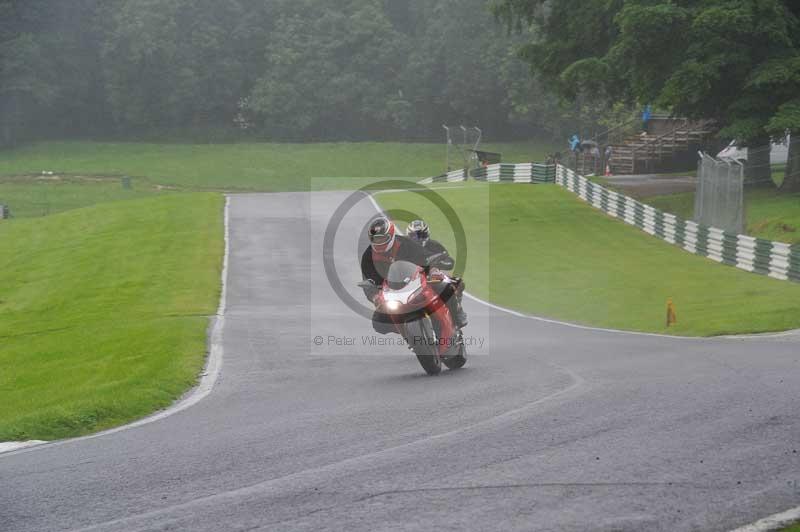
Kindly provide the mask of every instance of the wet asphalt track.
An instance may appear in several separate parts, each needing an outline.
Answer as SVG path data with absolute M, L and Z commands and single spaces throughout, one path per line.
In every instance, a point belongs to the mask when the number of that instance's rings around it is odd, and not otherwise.
M 370 324 L 343 305 L 329 287 L 320 265 L 321 233 L 345 193 L 233 195 L 230 207 L 230 259 L 222 373 L 212 393 L 197 405 L 160 421 L 101 437 L 0 455 L 0 531 L 66 530 L 383 530 L 724 531 L 800 504 L 800 338 L 684 340 L 586 330 L 516 317 L 467 300 L 471 321 L 468 334 L 485 340 L 483 348 L 474 345 L 467 368 L 430 379 L 401 347 L 364 347 L 360 336 L 371 334 Z M 346 284 L 358 279 L 356 243 L 350 238 L 337 247 L 337 267 Z M 363 200 L 344 221 L 340 235 L 355 235 L 374 210 Z M 328 335 L 357 339 L 354 346 L 326 345 Z M 315 335 L 326 339 L 321 347 L 313 344 Z

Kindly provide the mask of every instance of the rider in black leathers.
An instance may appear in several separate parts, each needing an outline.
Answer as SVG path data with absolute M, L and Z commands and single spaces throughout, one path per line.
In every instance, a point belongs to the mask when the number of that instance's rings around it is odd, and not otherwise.
M 420 244 L 424 249 L 430 253 L 435 254 L 443 253 L 446 258 L 437 260 L 437 267 L 442 270 L 452 270 L 455 265 L 455 260 L 449 254 L 444 246 L 439 242 L 430 238 L 430 232 L 428 224 L 422 220 L 414 220 L 408 226 L 406 232 L 408 238 Z M 464 281 L 460 278 L 454 278 L 450 277 L 443 294 L 456 320 L 458 326 L 462 328 L 466 326 L 468 321 L 466 313 L 463 309 L 462 302 L 464 287 Z
M 428 269 L 428 259 L 437 253 L 423 246 L 410 238 L 395 234 L 396 230 L 394 224 L 385 217 L 381 217 L 374 220 L 368 228 L 368 234 L 370 241 L 370 245 L 362 255 L 361 262 L 362 278 L 366 281 L 371 281 L 370 285 L 364 287 L 365 296 L 373 303 L 380 290 L 391 263 L 398 260 L 408 261 Z M 454 283 L 442 283 L 441 296 L 458 320 L 457 310 L 460 306 L 457 302 L 457 288 Z M 390 320 L 376 312 L 373 316 L 373 326 L 377 332 L 384 334 L 392 331 Z M 445 257 L 436 261 L 436 266 L 445 269 L 452 268 L 452 258 Z

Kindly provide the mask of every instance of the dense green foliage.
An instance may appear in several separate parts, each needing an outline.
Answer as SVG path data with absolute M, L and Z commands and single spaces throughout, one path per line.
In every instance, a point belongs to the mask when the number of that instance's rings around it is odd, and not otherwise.
M 788 130 L 795 132 L 784 188 L 800 188 L 800 113 L 800 2 L 787 0 L 591 0 L 495 0 L 493 8 L 496 15 L 511 25 L 537 27 L 536 38 L 522 48 L 522 54 L 546 80 L 552 80 L 562 95 L 571 98 L 586 94 L 613 101 L 652 103 L 682 116 L 714 119 L 721 129 L 720 135 L 754 147 L 768 145 L 770 137 L 783 138 Z M 768 178 L 768 163 L 761 165 Z
M 603 327 L 696 336 L 783 330 L 800 327 L 800 285 L 753 274 L 694 255 L 603 214 L 556 185 L 472 184 L 466 187 L 438 191 L 456 210 L 465 227 L 468 240 L 467 289 L 484 299 L 531 314 Z M 454 241 L 444 216 L 433 204 L 421 201 L 412 193 L 379 194 L 378 199 L 383 208 L 410 210 L 423 216 L 446 246 L 454 249 Z M 678 323 L 669 329 L 665 328 L 665 311 L 667 298 L 673 298 L 678 312 Z
M 170 404 L 195 382 L 204 360 L 208 315 L 213 313 L 219 297 L 219 279 L 223 247 L 223 196 L 216 194 L 172 194 L 164 197 L 106 203 L 42 218 L 0 222 L 0 247 L 4 250 L 0 272 L 0 366 L 0 441 L 20 439 L 51 439 L 82 434 L 121 424 Z
M 195 140 L 224 140 L 262 138 L 285 140 L 437 139 L 442 137 L 441 123 L 479 125 L 494 139 L 549 132 L 561 125 L 555 98 L 547 96 L 515 50 L 528 36 L 506 35 L 481 0 L 0 0 L 0 145 L 27 139 L 77 137 L 160 138 Z

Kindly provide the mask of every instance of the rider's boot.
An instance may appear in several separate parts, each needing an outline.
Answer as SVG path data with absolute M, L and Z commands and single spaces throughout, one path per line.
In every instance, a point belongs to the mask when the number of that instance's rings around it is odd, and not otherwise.
M 461 302 L 460 297 L 454 295 L 448 302 L 448 306 L 453 316 L 455 321 L 458 328 L 462 328 L 466 326 L 468 322 L 467 315 L 462 306 Z
M 456 318 L 456 323 L 459 328 L 464 328 L 468 324 L 468 320 L 467 315 L 462 306 L 460 301 L 457 301 Z

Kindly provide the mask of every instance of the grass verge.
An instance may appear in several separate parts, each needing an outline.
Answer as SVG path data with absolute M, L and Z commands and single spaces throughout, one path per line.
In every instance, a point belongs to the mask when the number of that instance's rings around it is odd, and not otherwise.
M 444 172 L 445 148 L 444 143 L 327 143 L 305 144 L 250 143 L 212 145 L 208 144 L 169 144 L 74 142 L 44 142 L 13 150 L 0 152 L 0 176 L 39 174 L 43 171 L 70 174 L 146 176 L 155 182 L 188 188 L 267 191 L 307 190 L 312 182 L 316 188 L 357 188 L 364 178 L 387 177 L 428 177 Z M 512 162 L 538 161 L 555 148 L 548 142 L 531 141 L 484 145 L 484 150 L 502 152 L 504 160 Z
M 800 242 L 800 193 L 787 194 L 779 192 L 772 187 L 746 188 L 745 204 L 746 224 L 746 234 L 766 239 L 796 244 Z M 666 212 L 673 213 L 686 219 L 692 219 L 694 207 L 694 192 L 650 197 L 642 200 L 651 205 Z
M 579 200 L 572 194 L 554 185 L 496 185 L 474 184 L 468 187 L 437 191 L 453 206 L 465 227 L 469 245 L 469 258 L 465 278 L 468 290 L 495 303 L 533 314 L 602 327 L 681 335 L 700 336 L 785 330 L 800 327 L 800 286 L 752 274 L 693 255 L 605 215 Z M 453 237 L 445 231 L 449 226 L 442 214 L 430 204 L 409 193 L 379 194 L 378 200 L 384 208 L 413 210 L 425 217 L 448 248 L 454 248 Z M 665 325 L 666 300 L 673 297 L 679 322 L 668 330 Z
M 14 218 L 40 217 L 106 202 L 141 198 L 166 193 L 160 192 L 154 187 L 140 180 L 132 180 L 132 188 L 124 189 L 119 178 L 87 178 L 65 177 L 51 178 L 43 177 L 7 178 L 0 178 L 0 203 L 8 205 Z
M 219 294 L 219 276 L 223 247 L 222 196 L 201 193 L 105 203 L 42 218 L 0 222 L 0 368 L 0 440 L 51 439 L 75 436 L 121 424 L 170 404 L 195 382 L 206 351 L 207 316 L 214 312 Z

